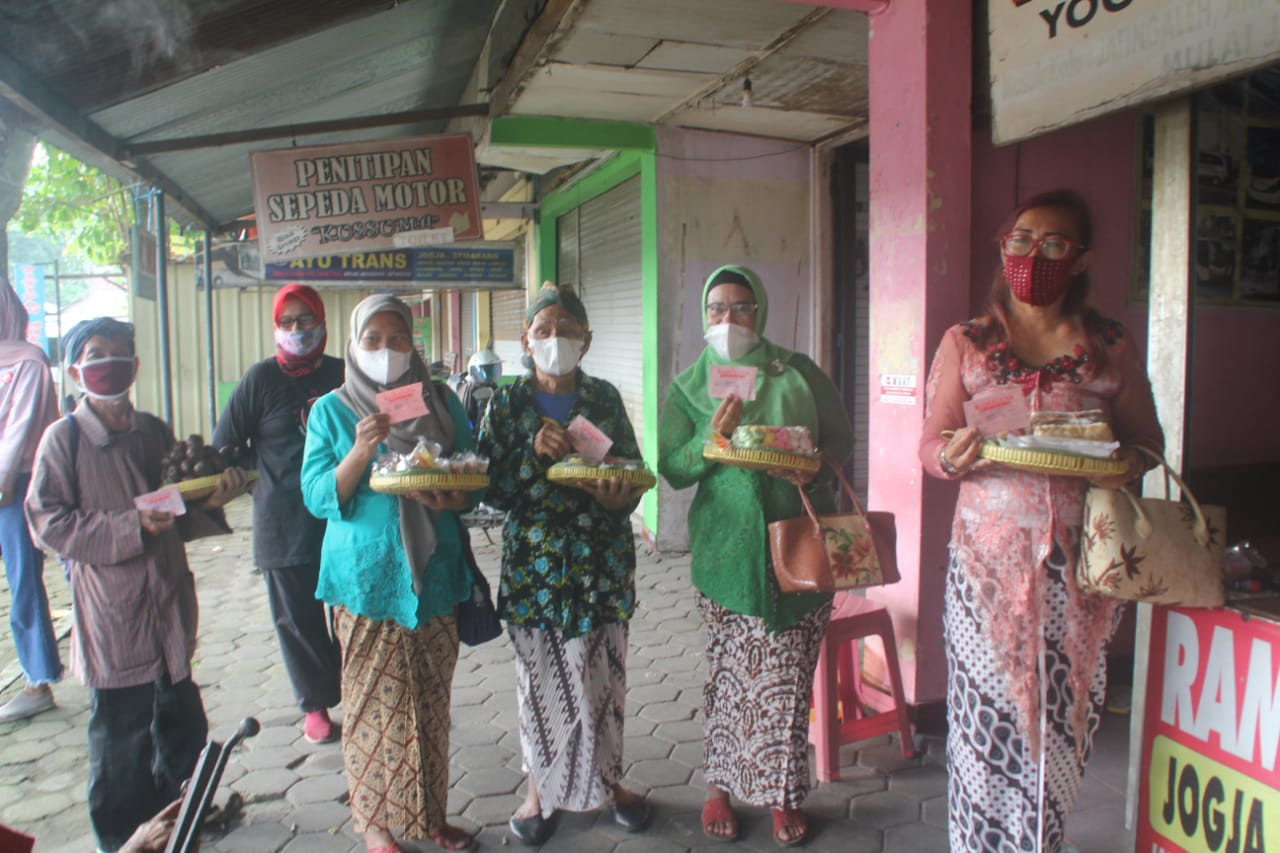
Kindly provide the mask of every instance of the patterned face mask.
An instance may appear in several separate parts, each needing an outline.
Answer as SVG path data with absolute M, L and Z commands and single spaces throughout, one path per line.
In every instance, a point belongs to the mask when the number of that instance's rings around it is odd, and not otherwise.
M 1075 259 L 1069 258 L 1051 260 L 1038 255 L 1013 256 L 1006 253 L 1003 256 L 1005 277 L 1015 298 L 1024 303 L 1035 306 L 1045 306 L 1053 304 L 1065 293 L 1073 278 L 1072 271 Z

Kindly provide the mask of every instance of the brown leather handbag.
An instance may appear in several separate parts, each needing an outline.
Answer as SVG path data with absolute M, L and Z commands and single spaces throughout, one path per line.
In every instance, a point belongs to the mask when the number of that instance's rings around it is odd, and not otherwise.
M 825 463 L 834 470 L 842 486 L 841 510 L 835 514 L 817 515 L 803 489 L 798 489 L 805 511 L 803 516 L 769 523 L 768 530 L 771 558 L 778 585 L 783 592 L 830 592 L 894 583 L 900 579 L 896 558 L 896 531 L 894 515 L 888 512 L 866 512 L 839 467 L 824 459 Z M 852 503 L 852 510 L 845 508 L 845 503 Z

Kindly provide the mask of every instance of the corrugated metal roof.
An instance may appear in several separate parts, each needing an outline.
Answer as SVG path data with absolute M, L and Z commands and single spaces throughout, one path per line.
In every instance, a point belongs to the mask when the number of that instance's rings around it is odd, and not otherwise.
M 175 0 L 0 0 L 0 94 L 37 118 L 41 137 L 121 176 L 137 175 L 168 193 L 171 214 L 206 225 L 226 224 L 252 211 L 250 150 L 386 138 L 444 131 L 447 118 L 400 115 L 492 99 L 494 115 L 507 113 L 679 125 L 809 142 L 865 127 L 867 107 L 867 22 L 862 13 L 773 0 Z M 536 172 L 595 156 L 595 152 L 568 149 L 508 150 L 487 145 L 484 121 L 463 120 L 448 127 L 472 131 L 480 141 L 479 162 Z M 387 126 L 277 134 L 271 139 L 210 139 L 218 134 L 379 117 Z M 742 108 L 742 79 L 752 78 L 754 107 Z
M 478 62 L 500 0 L 61 0 L 0 0 L 0 52 L 16 70 L 7 76 L 38 80 L 36 101 L 54 112 L 71 110 L 106 134 L 121 159 L 141 161 L 168 180 L 189 216 L 199 210 L 215 225 L 229 222 L 253 210 L 248 151 L 291 145 L 291 138 L 129 157 L 128 148 L 139 143 L 457 105 Z M 307 145 L 442 131 L 445 118 L 408 124 L 308 135 L 295 141 Z M 80 155 L 85 143 L 63 129 L 50 126 L 41 136 Z

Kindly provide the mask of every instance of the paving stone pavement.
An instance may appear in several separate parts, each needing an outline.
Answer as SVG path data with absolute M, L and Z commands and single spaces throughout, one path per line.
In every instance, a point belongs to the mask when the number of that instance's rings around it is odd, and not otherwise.
M 190 543 L 189 557 L 198 585 L 202 621 L 195 665 L 214 739 L 225 740 L 245 715 L 256 715 L 263 730 L 235 751 L 227 766 L 217 800 L 221 804 L 235 790 L 246 804 L 224 835 L 206 834 L 202 849 L 216 852 L 359 853 L 365 846 L 353 832 L 339 747 L 306 743 L 271 626 L 263 584 L 251 565 L 250 501 L 244 497 L 228 507 L 234 534 Z M 704 637 L 694 602 L 687 555 L 658 555 L 638 544 L 638 607 L 630 632 L 624 784 L 647 797 L 655 817 L 646 832 L 629 836 L 602 813 L 565 815 L 544 850 L 643 853 L 776 850 L 767 809 L 739 808 L 741 836 L 733 846 L 711 841 L 700 832 L 699 813 L 703 797 L 701 723 Z M 946 851 L 946 778 L 942 739 L 917 736 L 918 759 L 904 759 L 896 739 L 885 737 L 841 748 L 842 781 L 816 785 L 805 804 L 813 826 L 807 849 L 827 853 Z M 449 811 L 457 822 L 478 832 L 479 849 L 520 848 L 505 826 L 523 791 L 511 646 L 505 636 L 478 648 L 463 647 L 454 682 Z M 0 821 L 36 836 L 38 853 L 82 853 L 94 849 L 85 803 L 87 691 L 70 677 L 55 687 L 59 708 L 26 721 L 0 725 Z M 496 585 L 500 549 L 477 530 L 472 537 L 481 567 Z M 66 587 L 56 560 L 47 563 L 46 579 L 55 597 Z M 402 845 L 408 853 L 438 849 L 426 841 Z M 13 683 L 0 696 L 1 703 L 21 686 Z

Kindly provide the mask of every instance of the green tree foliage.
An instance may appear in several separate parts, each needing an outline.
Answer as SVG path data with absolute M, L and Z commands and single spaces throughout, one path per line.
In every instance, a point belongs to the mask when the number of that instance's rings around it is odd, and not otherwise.
M 37 146 L 24 190 L 22 204 L 11 223 L 12 228 L 21 233 L 46 238 L 63 247 L 66 255 L 95 267 L 119 265 L 129 246 L 129 230 L 133 221 L 131 196 L 128 188 L 115 179 L 61 151 L 41 143 Z
M 39 142 L 34 152 L 29 176 L 24 187 L 22 204 L 9 226 L 11 230 L 27 235 L 46 238 L 62 248 L 62 256 L 73 270 L 86 272 L 106 266 L 119 267 L 130 249 L 130 230 L 134 221 L 133 189 L 114 178 L 58 149 Z M 178 223 L 170 220 L 170 257 L 190 255 L 194 248 L 193 235 L 184 234 Z

